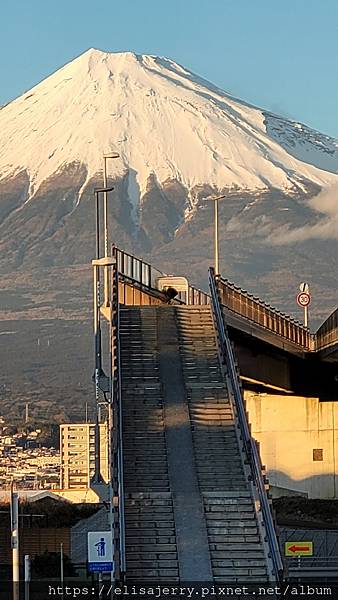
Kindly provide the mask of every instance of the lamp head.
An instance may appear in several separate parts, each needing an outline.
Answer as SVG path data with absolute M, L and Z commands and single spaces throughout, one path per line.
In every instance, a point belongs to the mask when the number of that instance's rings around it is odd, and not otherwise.
M 227 198 L 226 197 L 226 195 L 219 195 L 221 196 L 213 197 L 212 196 L 205 198 L 205 199 L 209 201 L 217 201 L 223 199 Z
M 104 188 L 95 188 L 94 191 L 95 194 L 103 193 L 112 191 L 115 188 L 113 187 L 109 187 Z
M 109 158 L 113 159 L 116 158 L 120 158 L 120 157 L 119 153 L 115 152 L 107 152 L 109 153 L 104 153 L 103 156 L 105 158 Z

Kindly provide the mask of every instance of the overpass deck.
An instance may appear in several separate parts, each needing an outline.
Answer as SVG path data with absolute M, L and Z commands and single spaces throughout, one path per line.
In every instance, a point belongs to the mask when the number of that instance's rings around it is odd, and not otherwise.
M 224 308 L 224 315 L 229 326 L 235 329 L 292 354 L 304 357 L 311 354 L 317 354 L 322 361 L 338 361 L 338 308 L 334 311 L 315 333 L 311 333 L 303 324 L 231 283 L 222 277 L 218 277 L 216 281 L 220 296 L 220 301 Z M 134 304 L 136 295 L 141 302 L 141 290 L 144 290 L 143 299 L 147 304 L 152 296 L 151 303 L 161 303 L 166 300 L 158 288 L 158 282 L 164 274 L 149 264 L 115 247 L 115 252 L 119 271 L 122 275 L 124 300 L 128 304 Z M 178 294 L 176 301 L 186 304 L 197 304 L 204 305 L 210 303 L 210 294 L 191 286 L 186 281 L 186 291 Z
M 113 279 L 112 304 L 114 308 L 112 350 L 114 426 L 113 439 L 114 507 L 116 525 L 116 572 L 118 577 L 141 580 L 180 581 L 189 575 L 208 581 L 273 581 L 279 579 L 283 568 L 266 491 L 266 485 L 256 444 L 250 434 L 234 352 L 228 333 L 228 326 L 299 357 L 305 357 L 333 347 L 331 318 L 322 337 L 326 345 L 320 349 L 318 339 L 300 324 L 218 277 L 209 269 L 210 295 L 185 283 L 173 300 L 158 284 L 163 274 L 137 258 L 115 249 L 117 267 Z

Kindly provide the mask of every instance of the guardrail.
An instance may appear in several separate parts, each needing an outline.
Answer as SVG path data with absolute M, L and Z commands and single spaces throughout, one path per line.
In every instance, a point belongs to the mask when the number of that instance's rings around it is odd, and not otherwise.
M 112 280 L 112 390 L 113 425 L 112 454 L 112 466 L 114 510 L 118 519 L 113 520 L 118 525 L 116 550 L 117 554 L 115 562 L 115 576 L 118 581 L 123 581 L 126 570 L 125 545 L 125 525 L 124 480 L 123 453 L 123 433 L 122 410 L 121 379 L 121 369 L 120 338 L 119 334 L 120 328 L 120 319 L 119 288 L 118 281 L 119 277 L 117 267 L 114 265 Z
M 268 541 L 274 574 L 277 580 L 281 579 L 283 571 L 283 564 L 275 531 L 273 520 L 267 495 L 262 470 L 262 466 L 256 443 L 252 437 L 250 432 L 244 405 L 239 377 L 236 368 L 234 352 L 229 338 L 222 311 L 219 290 L 217 285 L 213 268 L 209 268 L 209 283 L 211 294 L 211 300 L 216 329 L 219 337 L 221 352 L 225 360 L 232 389 L 237 412 L 239 424 L 247 458 L 250 464 L 254 483 L 256 485 Z
M 145 287 L 154 288 L 156 287 L 156 279 L 164 274 L 163 273 L 148 263 L 137 257 L 122 250 L 115 246 L 113 246 L 113 256 L 115 256 L 117 261 L 117 269 L 120 274 L 126 276 L 128 279 L 136 281 Z
M 156 283 L 158 278 L 168 275 L 155 268 L 144 260 L 122 250 L 115 246 L 112 247 L 112 256 L 116 257 L 118 271 L 121 276 L 131 282 L 135 282 L 142 287 L 152 290 L 159 296 L 160 292 L 158 291 Z M 204 305 L 210 303 L 210 296 L 205 292 L 189 284 L 187 296 L 184 292 L 180 292 L 175 299 L 185 304 L 200 304 Z
M 280 312 L 276 309 L 231 283 L 227 279 L 219 278 L 217 282 L 221 303 L 229 310 L 249 320 L 254 322 L 268 330 L 307 350 L 313 350 L 313 338 L 308 329 L 303 326 L 300 322 L 285 314 Z
M 280 311 L 225 279 L 221 277 L 217 279 L 221 303 L 230 311 L 237 315 L 254 323 L 306 351 L 318 351 L 338 342 L 338 309 L 335 310 L 314 335 L 299 321 Z M 147 289 L 155 295 L 160 298 L 161 294 L 157 288 L 157 279 L 167 275 L 161 271 L 155 268 L 147 262 L 113 245 L 112 255 L 116 257 L 118 271 L 121 277 L 132 285 L 134 281 L 140 288 Z M 189 284 L 187 294 L 180 292 L 175 300 L 182 303 L 192 305 L 204 305 L 210 303 L 210 295 L 203 291 Z
M 316 350 L 319 351 L 324 349 L 334 344 L 338 344 L 338 307 L 331 314 L 328 318 L 319 328 L 316 333 Z

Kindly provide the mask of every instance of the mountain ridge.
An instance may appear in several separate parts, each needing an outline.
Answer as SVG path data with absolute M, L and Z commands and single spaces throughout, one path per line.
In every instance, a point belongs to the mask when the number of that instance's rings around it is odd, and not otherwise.
M 93 188 L 102 186 L 103 154 L 111 149 L 119 152 L 121 159 L 108 161 L 108 183 L 115 188 L 110 200 L 110 239 L 125 249 L 142 256 L 165 271 L 188 275 L 196 285 L 205 286 L 207 269 L 212 259 L 212 204 L 205 199 L 219 193 L 227 196 L 220 204 L 221 264 L 225 277 L 290 311 L 290 288 L 306 278 L 326 302 L 318 311 L 320 317 L 328 312 L 333 302 L 332 280 L 337 272 L 335 231 L 331 231 L 331 240 L 324 239 L 326 228 L 317 228 L 322 239 L 312 242 L 308 236 L 321 218 L 320 189 L 330 189 L 337 182 L 338 142 L 303 125 L 258 108 L 238 99 L 167 58 L 131 53 L 111 53 L 89 50 L 0 110 L 0 269 L 2 273 L 21 271 L 38 273 L 40 269 L 69 267 L 69 286 L 75 264 L 89 264 L 95 252 L 95 225 Z M 307 227 L 304 243 L 289 233 L 302 228 Z M 294 239 L 292 245 L 278 245 L 282 236 Z
M 131 53 L 105 53 L 92 48 L 54 73 L 0 110 L 0 180 L 26 168 L 30 180 L 29 197 L 33 197 L 40 185 L 69 162 L 76 161 L 83 162 L 87 169 L 87 182 L 102 170 L 102 153 L 112 147 L 120 153 L 122 159 L 109 165 L 115 176 L 121 176 L 130 170 L 135 173 L 138 190 L 134 187 L 130 194 L 138 194 L 131 201 L 140 203 L 146 190 L 149 177 L 154 175 L 160 184 L 174 178 L 186 187 L 188 195 L 195 186 L 208 184 L 217 189 L 237 189 L 258 190 L 273 187 L 290 192 L 299 188 L 303 189 L 307 181 L 323 186 L 333 183 L 337 179 L 330 161 L 325 171 L 325 159 L 333 154 L 338 157 L 338 142 L 297 123 L 292 122 L 252 106 L 235 98 L 190 72 L 167 58 Z M 308 154 L 321 152 L 321 169 L 301 160 L 291 153 L 307 131 Z M 17 150 L 20 142 L 20 155 Z

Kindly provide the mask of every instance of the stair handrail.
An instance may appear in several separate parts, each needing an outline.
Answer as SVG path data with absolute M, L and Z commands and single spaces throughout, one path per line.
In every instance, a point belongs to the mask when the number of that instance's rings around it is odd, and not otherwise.
M 244 405 L 240 382 L 236 367 L 234 353 L 232 345 L 228 335 L 220 300 L 214 269 L 211 267 L 209 270 L 209 284 L 211 295 L 211 303 L 214 316 L 217 333 L 219 337 L 221 347 L 221 351 L 226 362 L 227 369 L 231 384 L 238 417 L 238 420 L 244 445 L 245 452 L 250 465 L 254 483 L 257 489 L 271 557 L 273 565 L 274 574 L 277 580 L 281 580 L 283 571 L 283 563 L 276 534 L 272 515 L 266 491 L 262 470 L 262 465 L 256 442 L 251 435 Z
M 121 363 L 120 340 L 120 314 L 119 291 L 119 274 L 117 266 L 115 266 L 112 279 L 112 366 L 113 364 L 112 391 L 113 423 L 114 438 L 113 451 L 113 461 L 112 468 L 116 472 L 111 474 L 114 480 L 114 495 L 117 499 L 117 507 L 114 508 L 117 512 L 118 522 L 118 548 L 119 564 L 118 575 L 120 580 L 123 580 L 126 570 L 125 535 L 125 504 L 124 481 L 123 448 L 123 434 L 121 380 Z

